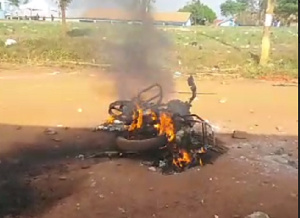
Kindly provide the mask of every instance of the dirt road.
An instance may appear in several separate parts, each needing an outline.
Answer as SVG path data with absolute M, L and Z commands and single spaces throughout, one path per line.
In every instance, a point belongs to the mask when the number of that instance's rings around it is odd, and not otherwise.
M 290 86 L 274 86 L 274 82 L 239 80 L 231 80 L 197 81 L 199 92 L 215 94 L 198 96 L 193 107 L 193 111 L 207 119 L 215 126 L 218 136 L 230 149 L 228 153 L 218 158 L 214 164 L 192 169 L 178 175 L 164 176 L 157 172 L 150 171 L 137 160 L 121 159 L 109 161 L 101 159 L 86 159 L 87 154 L 109 144 L 112 136 L 91 132 L 91 128 L 101 123 L 107 116 L 107 105 L 117 98 L 113 82 L 108 75 L 94 70 L 65 70 L 45 68 L 26 69 L 2 69 L 0 75 L 0 218 L 11 215 L 25 217 L 205 217 L 231 218 L 244 216 L 255 211 L 264 211 L 274 218 L 298 218 L 298 87 Z M 248 132 L 247 139 L 243 140 L 231 139 L 232 130 L 240 130 Z M 184 77 L 175 80 L 177 91 L 188 91 Z M 44 130 L 52 126 L 59 133 L 54 136 L 45 134 Z M 187 99 L 189 95 L 177 94 L 172 97 Z M 60 126 L 71 127 L 66 129 Z

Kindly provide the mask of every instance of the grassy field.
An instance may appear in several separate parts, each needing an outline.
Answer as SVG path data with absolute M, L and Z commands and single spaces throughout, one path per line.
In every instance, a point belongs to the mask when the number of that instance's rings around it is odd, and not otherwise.
M 233 28 L 229 27 L 224 28 L 204 27 L 178 28 L 162 27 L 159 30 L 166 34 L 172 43 L 171 49 L 169 50 L 167 55 L 162 55 L 165 67 L 173 71 L 180 71 L 185 73 L 230 74 L 240 74 L 246 77 L 275 76 L 280 75 L 288 76 L 293 78 L 298 77 L 298 29 L 294 28 L 274 28 L 272 36 L 272 51 L 270 64 L 266 67 L 262 68 L 257 65 L 257 61 L 259 57 L 262 32 L 261 27 L 237 27 Z M 50 65 L 59 65 L 68 66 L 78 62 L 107 66 L 109 65 L 105 48 L 108 43 L 115 43 L 123 39 L 118 34 L 124 28 L 128 28 L 128 25 L 95 24 L 73 23 L 69 23 L 70 33 L 68 37 L 62 37 L 60 23 L 8 22 L 0 22 L 0 61 L 10 63 L 18 63 Z M 5 47 L 5 41 L 10 38 L 17 41 L 16 45 Z

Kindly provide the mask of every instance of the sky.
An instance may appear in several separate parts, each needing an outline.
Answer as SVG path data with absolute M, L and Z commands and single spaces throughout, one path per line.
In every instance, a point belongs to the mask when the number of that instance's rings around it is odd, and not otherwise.
M 97 7 L 103 7 L 111 5 L 112 0 L 97 0 L 99 1 L 91 0 L 73 0 L 69 8 L 70 13 L 74 14 L 72 15 L 77 15 L 81 12 L 90 8 Z M 165 12 L 169 12 L 176 11 L 180 8 L 181 8 L 191 0 L 156 0 L 156 2 L 155 7 L 156 11 Z M 221 17 L 220 10 L 220 4 L 226 0 L 201 0 L 202 3 L 205 4 L 215 11 L 217 15 L 217 17 Z
M 156 6 L 158 10 L 163 11 L 176 11 L 180 8 L 184 6 L 185 4 L 189 2 L 189 0 L 155 0 L 157 1 Z M 215 11 L 218 17 L 221 16 L 220 11 L 220 4 L 226 0 L 201 0 L 202 3 L 205 4 Z

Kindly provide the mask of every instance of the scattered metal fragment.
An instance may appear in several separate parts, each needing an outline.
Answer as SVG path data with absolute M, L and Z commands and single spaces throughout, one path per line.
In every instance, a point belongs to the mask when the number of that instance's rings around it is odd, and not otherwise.
M 54 129 L 50 128 L 48 128 L 44 130 L 44 133 L 47 135 L 56 135 L 57 133 Z

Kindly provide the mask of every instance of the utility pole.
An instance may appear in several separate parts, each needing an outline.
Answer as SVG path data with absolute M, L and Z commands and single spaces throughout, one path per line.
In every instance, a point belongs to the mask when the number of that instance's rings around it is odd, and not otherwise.
M 267 0 L 267 6 L 266 10 L 265 19 L 264 25 L 262 42 L 261 49 L 261 53 L 260 60 L 259 64 L 262 65 L 262 66 L 267 64 L 269 59 L 271 44 L 270 35 L 271 37 L 271 29 L 273 18 L 274 9 L 275 5 L 275 0 Z

